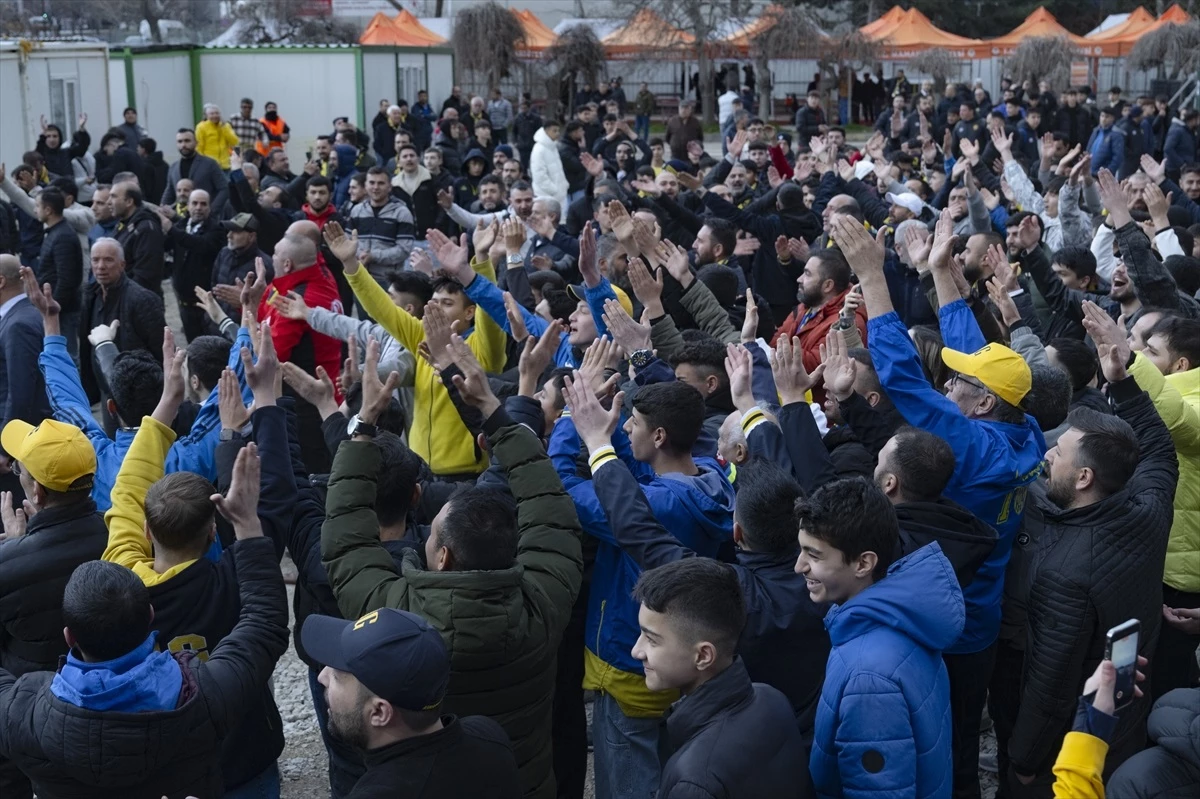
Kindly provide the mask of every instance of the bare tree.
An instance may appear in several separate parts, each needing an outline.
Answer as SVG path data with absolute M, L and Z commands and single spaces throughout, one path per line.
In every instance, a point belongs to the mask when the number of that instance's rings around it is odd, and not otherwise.
M 269 44 L 292 43 L 327 44 L 350 44 L 357 41 L 359 31 L 355 26 L 334 17 L 322 17 L 302 16 L 307 6 L 306 0 L 260 0 L 255 3 L 243 3 L 235 8 L 234 19 L 242 25 L 238 39 L 240 44 Z
M 485 4 L 464 8 L 456 14 L 451 43 L 454 49 L 456 66 L 459 70 L 470 70 L 486 74 L 489 90 L 497 88 L 501 79 L 508 76 L 517 62 L 517 45 L 524 35 L 524 31 L 515 14 L 495 2 L 489 2 Z
M 1029 37 L 1022 40 L 1007 61 L 1007 71 L 1018 85 L 1028 78 L 1035 85 L 1041 80 L 1047 80 L 1054 86 L 1065 86 L 1070 80 L 1071 62 L 1077 51 L 1067 38 L 1061 37 Z
M 776 15 L 769 25 L 762 28 L 750 41 L 750 51 L 756 62 L 756 73 L 758 77 L 759 104 L 765 114 L 772 114 L 772 81 L 769 62 L 776 59 L 796 59 L 817 57 L 824 33 L 807 7 L 793 6 Z
M 952 55 L 944 49 L 938 48 L 926 50 L 912 57 L 907 63 L 907 67 L 917 73 L 929 75 L 934 81 L 935 92 L 940 94 L 944 88 L 948 79 L 952 77 L 956 79 L 960 76 L 962 60 Z
M 1169 78 L 1176 78 L 1183 74 L 1192 73 L 1200 69 L 1200 22 L 1192 21 L 1182 25 L 1168 24 L 1142 36 L 1135 44 L 1128 59 L 1129 67 L 1140 70 L 1156 70 L 1161 74 L 1166 73 Z
M 688 43 L 692 58 L 697 64 L 703 119 L 707 124 L 716 120 L 716 93 L 712 76 L 711 59 L 712 47 L 716 32 L 725 21 L 736 17 L 734 10 L 744 13 L 750 10 L 751 2 L 737 2 L 733 0 L 616 0 L 617 7 L 631 19 L 639 10 L 649 10 L 670 25 L 690 35 L 693 41 Z M 661 43 L 662 50 L 677 48 L 686 43 L 681 41 L 670 41 L 671 37 L 665 34 Z
M 605 67 L 605 51 L 594 31 L 586 25 L 575 25 L 564 30 L 553 44 L 543 52 L 542 58 L 553 72 L 552 79 L 559 88 L 566 82 L 572 89 L 568 92 L 568 115 L 573 113 L 576 80 L 581 77 L 587 84 L 597 85 Z
M 879 61 L 880 53 L 880 45 L 862 34 L 857 28 L 850 24 L 842 23 L 824 43 L 818 62 L 822 74 L 839 86 L 844 75 L 848 90 L 845 98 L 848 111 L 853 108 L 853 78 L 855 72 Z M 851 119 L 840 119 L 842 125 L 848 124 Z

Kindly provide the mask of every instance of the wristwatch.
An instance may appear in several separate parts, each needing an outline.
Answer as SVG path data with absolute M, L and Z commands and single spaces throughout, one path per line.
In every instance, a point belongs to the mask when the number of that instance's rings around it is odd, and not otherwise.
M 518 265 L 523 264 L 524 260 L 519 254 L 509 254 L 506 258 L 506 263 L 509 265 Z
M 350 437 L 362 435 L 374 438 L 378 433 L 378 429 L 376 425 L 365 422 L 360 418 L 358 414 L 354 414 L 348 423 L 347 432 Z
M 226 442 L 235 440 L 241 437 L 241 431 L 233 428 L 222 428 L 219 434 L 219 440 L 222 442 Z
M 649 349 L 640 349 L 633 352 L 629 357 L 629 361 L 636 369 L 640 369 L 644 368 L 649 364 L 653 357 L 653 352 Z

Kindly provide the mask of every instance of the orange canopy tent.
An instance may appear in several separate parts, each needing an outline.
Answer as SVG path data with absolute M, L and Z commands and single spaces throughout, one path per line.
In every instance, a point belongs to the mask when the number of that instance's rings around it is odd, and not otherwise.
M 1035 10 L 1016 28 L 1002 36 L 987 40 L 985 44 L 990 47 L 993 55 L 1010 55 L 1024 38 L 1041 37 L 1049 38 L 1062 37 L 1081 48 L 1086 48 L 1088 41 L 1083 37 L 1074 34 L 1061 25 L 1053 15 L 1042 6 Z
M 1140 7 L 1122 24 L 1091 38 L 1084 40 L 1090 45 L 1089 54 L 1107 57 L 1117 57 L 1128 55 L 1139 38 L 1148 33 L 1169 24 L 1185 24 L 1193 19 L 1176 3 L 1168 9 L 1156 20 Z M 1135 16 L 1139 17 L 1138 21 L 1132 25 Z
M 446 44 L 446 40 L 422 25 L 416 17 L 406 10 L 402 10 L 395 18 L 390 18 L 381 12 L 377 13 L 370 21 L 360 38 L 359 43 L 365 45 L 424 47 Z
M 772 4 L 766 7 L 758 18 L 746 24 L 727 36 L 719 43 L 722 49 L 734 50 L 743 53 L 749 53 L 752 48 L 754 39 L 761 33 L 773 26 L 784 10 L 780 5 Z
M 691 34 L 674 27 L 648 9 L 642 9 L 627 24 L 602 38 L 601 43 L 610 59 L 626 59 L 649 55 L 668 56 L 671 49 L 694 45 L 696 40 Z
M 860 33 L 869 37 L 878 30 L 888 26 L 894 26 L 904 18 L 906 11 L 899 6 L 893 6 L 881 16 L 875 20 L 860 28 Z
M 893 14 L 895 7 L 878 20 L 859 30 L 868 38 L 883 45 L 882 58 L 886 60 L 901 60 L 928 49 L 939 48 L 961 57 L 973 57 L 982 47 L 982 41 L 954 35 L 938 28 L 918 9 L 901 10 L 899 14 Z
M 519 10 L 514 9 L 513 13 L 517 18 L 524 32 L 523 38 L 518 44 L 518 49 L 523 53 L 538 53 L 550 47 L 557 39 L 557 34 L 543 23 L 533 12 L 527 9 Z

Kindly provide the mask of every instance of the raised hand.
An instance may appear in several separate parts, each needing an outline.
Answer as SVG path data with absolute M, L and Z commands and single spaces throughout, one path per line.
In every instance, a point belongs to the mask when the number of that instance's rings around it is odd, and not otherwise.
M 323 229 L 323 238 L 332 253 L 343 265 L 346 272 L 351 274 L 357 271 L 359 265 L 358 260 L 359 243 L 357 230 L 352 230 L 347 236 L 340 223 L 331 220 Z
M 426 304 L 422 320 L 422 326 L 425 334 L 424 343 L 427 345 L 432 365 L 439 371 L 449 366 L 453 359 L 449 349 L 452 335 L 454 331 L 450 320 L 443 309 L 435 302 L 431 301 Z
M 517 217 L 507 217 L 500 226 L 500 231 L 506 252 L 512 254 L 519 254 L 526 241 L 526 233 L 524 224 Z M 551 221 L 543 215 L 538 215 L 540 221 L 537 232 L 545 238 L 553 238 L 553 230 L 549 231 L 551 235 L 547 236 L 541 228 L 545 226 L 553 227 Z
M 1155 185 L 1162 183 L 1166 177 L 1165 161 L 1157 161 L 1148 154 L 1142 155 L 1139 163 L 1142 169 Z
M 803 349 L 798 337 L 781 336 L 778 340 L 775 350 L 770 359 L 772 372 L 782 405 L 806 401 L 805 394 L 808 390 L 820 383 L 825 368 L 823 364 L 817 367 L 811 374 L 806 371 L 803 364 Z
M 169 326 L 164 328 L 162 351 L 163 361 L 163 387 L 159 402 L 152 414 L 153 419 L 167 426 L 171 425 L 185 394 L 185 385 L 183 375 L 183 366 L 186 355 L 186 349 L 177 349 L 173 332 Z M 128 423 L 132 424 L 141 420 L 124 420 Z
M 680 185 L 689 190 L 703 193 L 704 189 L 700 176 L 690 174 L 682 171 L 676 174 L 677 181 Z
M 972 164 L 977 163 L 979 157 L 980 151 L 979 145 L 968 138 L 964 138 L 959 141 L 959 148 L 961 153 L 964 158 L 969 160 Z
M 928 261 L 931 269 L 938 270 L 947 268 L 950 262 L 954 244 L 953 221 L 949 209 L 943 209 L 935 226 L 935 231 Z
M 563 327 L 561 322 L 555 318 L 540 337 L 529 336 L 525 339 L 518 367 L 519 384 L 518 393 L 522 396 L 532 397 L 536 390 L 538 380 L 553 360 L 554 354 L 560 344 Z
M 239 302 L 241 307 L 246 308 L 257 309 L 266 290 L 268 282 L 266 278 L 265 264 L 262 258 L 258 256 L 255 260 L 255 271 L 247 273 L 245 282 L 239 282 L 240 289 Z
M 243 540 L 262 536 L 261 522 L 257 515 L 257 507 L 260 493 L 261 475 L 261 463 L 256 442 L 250 442 L 239 451 L 233 467 L 230 486 L 226 495 L 215 493 L 209 497 L 217 509 L 233 526 L 237 540 Z
M 840 402 L 848 399 L 854 392 L 854 381 L 857 374 L 858 362 L 848 356 L 848 348 L 840 331 L 831 329 L 826 337 L 826 341 L 822 349 L 823 375 L 826 388 L 833 397 Z
M 784 182 L 784 178 L 780 174 L 777 168 L 773 165 L 768 167 L 767 172 L 768 184 L 773 189 L 779 187 Z
M 1082 303 L 1083 317 L 1083 326 L 1096 344 L 1102 371 L 1108 382 L 1117 382 L 1124 379 L 1127 375 L 1126 365 L 1130 358 L 1131 352 L 1124 328 L 1124 318 L 1114 322 L 1110 316 L 1096 304 L 1086 300 Z
M 605 410 L 587 384 L 586 378 L 577 370 L 573 376 L 564 380 L 563 397 L 571 412 L 571 418 L 578 434 L 586 447 L 591 451 L 610 444 L 612 435 L 619 421 L 623 400 L 623 393 L 618 393 L 609 410 Z
M 730 155 L 736 160 L 740 158 L 742 150 L 748 142 L 749 138 L 748 132 L 744 130 L 738 130 L 732 138 L 726 140 L 727 150 Z
M 291 291 L 286 294 L 276 294 L 271 303 L 281 315 L 287 318 L 299 321 L 308 321 L 311 310 L 306 304 L 303 297 L 295 291 Z
M 603 317 L 604 322 L 617 345 L 624 351 L 627 356 L 637 351 L 651 348 L 651 340 L 650 325 L 648 321 L 643 323 L 635 322 L 617 300 L 609 299 L 605 301 Z
M 603 176 L 605 168 L 603 160 L 592 155 L 586 152 L 581 152 L 580 157 L 581 163 L 589 175 L 597 179 Z
M 729 343 L 727 347 L 725 362 L 725 369 L 729 379 L 731 395 L 734 406 L 740 411 L 745 413 L 757 406 L 752 391 L 752 360 L 750 354 L 739 344 Z
M 523 343 L 529 336 L 520 304 L 516 300 L 508 291 L 503 294 L 507 318 L 510 326 L 510 335 L 516 343 Z
M 751 289 L 747 288 L 745 293 L 746 301 L 746 307 L 745 316 L 741 330 L 740 337 L 741 342 L 746 343 L 754 343 L 757 339 L 757 331 L 759 323 L 759 314 L 757 304 Z
M 314 406 L 323 420 L 338 410 L 338 406 L 333 381 L 322 366 L 316 366 L 316 377 L 311 376 L 295 363 L 286 362 L 280 365 L 284 381 L 302 398 Z
M 933 246 L 933 236 L 927 231 L 921 229 L 917 226 L 909 226 L 905 228 L 904 239 L 904 245 L 908 255 L 910 264 L 919 271 L 924 271 L 923 267 L 928 269 L 928 260 Z
M 244 404 L 236 374 L 227 366 L 223 371 L 218 382 L 218 403 L 219 417 L 222 429 L 231 430 L 241 430 L 249 420 L 249 413 Z
M 993 243 L 984 253 L 984 263 L 992 268 L 994 275 L 994 282 L 998 283 L 1006 292 L 1016 290 L 1018 286 L 1016 275 L 1002 247 Z
M 35 514 L 36 510 L 28 499 L 24 500 L 21 508 L 13 508 L 12 503 L 13 499 L 12 492 L 0 492 L 0 523 L 3 529 L 0 535 L 0 541 L 13 540 L 22 537 L 26 532 L 28 518 Z
M 1173 198 L 1173 192 L 1164 195 L 1160 187 L 1154 183 L 1149 183 L 1142 189 L 1142 195 L 1156 230 L 1160 230 L 1169 227 L 1168 210 Z
M 31 304 L 39 311 L 45 321 L 50 317 L 57 319 L 61 309 L 60 304 L 54 299 L 51 285 L 47 283 L 38 286 L 36 275 L 29 266 L 21 266 L 19 272 L 26 295 Z
M 472 239 L 475 252 L 479 256 L 485 256 L 488 252 L 495 241 L 499 231 L 499 223 L 494 221 L 489 225 L 485 224 L 481 217 L 477 223 Z
M 1086 180 L 1090 178 L 1091 155 L 1087 154 L 1076 164 L 1070 168 L 1069 175 L 1069 184 L 1076 187 L 1082 180 Z
M 1112 173 L 1107 168 L 1101 168 L 1097 176 L 1099 191 L 1103 206 L 1108 210 L 1110 219 L 1114 228 L 1119 228 L 1131 221 L 1131 217 L 1128 206 L 1128 201 L 1120 184 Z
M 1022 220 L 1018 228 L 1017 241 L 1018 246 L 1022 252 L 1026 252 L 1030 251 L 1039 245 L 1041 238 L 1041 230 L 1038 217 L 1031 215 Z
M 625 206 L 618 200 L 613 199 L 607 207 L 611 229 L 621 243 L 632 243 L 634 234 L 633 220 Z
M 476 408 L 483 414 L 485 419 L 490 417 L 500 405 L 488 382 L 486 374 L 473 353 L 460 336 L 453 334 L 449 347 L 453 362 L 463 374 L 455 374 L 452 379 L 464 402 Z
M 885 254 L 883 242 L 884 231 L 881 227 L 878 235 L 874 239 L 861 224 L 848 215 L 838 214 L 831 218 L 830 223 L 835 242 L 846 258 L 853 272 L 861 279 L 864 274 L 874 275 L 882 272 Z
M 997 279 L 985 282 L 986 289 L 993 303 L 1001 314 L 1001 321 L 1010 329 L 1019 324 L 1021 317 L 1014 301 L 1010 295 L 1008 290 L 1002 283 L 999 272 L 997 272 Z M 1007 259 L 1004 259 L 1007 267 Z
M 358 415 L 360 420 L 372 425 L 388 406 L 399 383 L 399 374 L 394 371 L 388 374 L 385 380 L 381 379 L 378 368 L 381 346 L 379 340 L 372 337 L 368 339 L 362 377 L 362 402 Z
M 591 221 L 584 225 L 578 240 L 579 248 L 578 268 L 583 279 L 584 285 L 588 288 L 595 288 L 601 284 L 601 276 L 598 265 L 595 230 Z
M 837 170 L 842 180 L 848 182 L 855 178 L 856 172 L 855 166 L 850 164 L 848 160 L 844 159 L 839 159 L 837 162 Z
M 637 257 L 630 257 L 627 273 L 635 295 L 651 318 L 658 318 L 664 314 L 661 298 L 664 286 L 661 272 L 656 272 L 653 277 L 642 259 Z
M 685 288 L 691 285 L 695 277 L 691 272 L 688 251 L 684 248 L 665 239 L 661 243 L 660 257 L 666 254 L 665 266 L 669 274 Z
M 439 230 L 431 229 L 427 233 L 427 240 L 442 269 L 455 278 L 465 287 L 471 283 L 475 275 L 469 264 L 469 254 L 467 246 L 467 233 L 462 233 L 457 242 L 449 238 Z
M 433 264 L 428 252 L 422 248 L 414 247 L 409 256 L 409 267 L 412 271 L 419 272 L 431 277 L 433 273 Z
M 453 204 L 453 197 L 452 192 L 448 189 L 443 189 L 438 191 L 437 196 L 438 205 L 445 210 L 449 210 Z
M 641 192 L 650 196 L 657 197 L 661 194 L 661 188 L 654 180 L 647 178 L 638 178 L 630 182 L 631 186 Z
M 788 250 L 791 254 L 792 258 L 801 261 L 807 262 L 810 252 L 809 244 L 804 238 L 789 238 L 787 242 L 788 246 Z
M 279 368 L 279 362 L 273 342 L 269 322 L 261 324 L 262 336 L 257 362 L 252 359 L 250 351 L 243 346 L 240 352 L 247 383 L 253 393 L 256 409 L 275 404 L 274 390 L 276 373 Z
M 747 235 L 737 238 L 735 241 L 734 255 L 739 256 L 752 255 L 761 247 L 761 242 L 755 237 L 751 235 Z

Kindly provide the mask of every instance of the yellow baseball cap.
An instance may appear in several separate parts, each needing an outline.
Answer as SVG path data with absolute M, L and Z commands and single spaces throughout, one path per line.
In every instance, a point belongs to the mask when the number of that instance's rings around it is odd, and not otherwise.
M 958 373 L 976 378 L 992 392 L 1010 404 L 1018 407 L 1031 389 L 1031 372 L 1027 363 L 1014 350 L 994 342 L 973 353 L 968 354 L 944 347 L 941 352 L 943 361 L 947 367 Z
M 96 454 L 92 444 L 78 427 L 47 418 L 36 427 L 20 420 L 11 420 L 0 433 L 0 445 L 38 483 L 53 491 L 63 492 L 91 488 L 91 479 L 97 468 Z M 89 478 L 84 485 L 81 481 L 84 477 Z
M 627 313 L 632 316 L 634 312 L 632 301 L 626 293 L 620 288 L 614 285 L 610 284 L 618 302 Z M 582 284 L 570 284 L 567 288 L 569 294 L 578 301 L 586 303 L 585 288 Z

